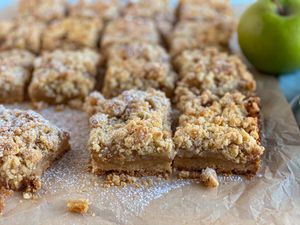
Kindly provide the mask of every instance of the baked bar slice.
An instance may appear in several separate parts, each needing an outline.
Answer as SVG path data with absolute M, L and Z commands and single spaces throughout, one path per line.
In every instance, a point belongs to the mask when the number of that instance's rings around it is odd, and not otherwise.
M 177 11 L 178 13 L 179 20 L 196 20 L 200 22 L 204 21 L 217 20 L 215 19 L 228 20 L 232 20 L 233 16 L 233 10 L 232 8 L 229 0 L 208 0 L 210 1 L 204 0 L 180 0 L 179 3 Z
M 35 21 L 31 19 L 17 19 L 10 21 L 0 21 L 0 51 L 14 49 L 24 49 L 30 51 L 34 53 L 39 53 L 41 46 L 41 38 L 46 26 L 45 24 Z
M 86 103 L 89 114 L 97 113 L 90 118 L 91 131 L 88 146 L 89 151 L 90 149 L 92 160 L 92 171 L 97 174 L 101 174 L 112 171 L 122 172 L 131 174 L 146 175 L 154 175 L 170 173 L 172 169 L 171 165 L 175 155 L 172 138 L 170 115 L 171 108 L 170 102 L 162 92 L 151 89 L 146 92 L 134 90 L 126 91 L 119 96 L 110 100 L 106 100 L 100 93 L 94 93 L 88 98 Z
M 20 0 L 18 10 L 20 18 L 21 17 L 32 17 L 40 21 L 47 22 L 64 17 L 66 15 L 67 11 L 67 0 Z
M 98 54 L 91 50 L 85 49 L 86 50 L 70 51 L 72 50 L 67 51 L 57 50 L 53 52 L 45 53 L 40 57 L 36 59 L 33 77 L 29 87 L 29 95 L 32 101 L 35 102 L 43 101 L 52 104 L 58 104 L 75 102 L 81 102 L 93 90 L 97 73 L 97 69 L 100 58 Z
M 247 97 L 238 92 L 233 94 L 228 93 L 220 99 L 216 100 L 211 99 L 207 106 L 200 106 L 196 104 L 187 113 L 180 115 L 179 124 L 174 136 L 174 143 L 176 147 L 177 154 L 174 161 L 174 167 L 179 170 L 190 171 L 200 171 L 208 167 L 215 169 L 220 173 L 231 174 L 231 173 L 249 175 L 255 175 L 260 167 L 261 157 L 265 149 L 260 145 L 259 124 L 259 98 L 255 97 Z
M 216 98 L 222 96 L 228 92 L 240 91 L 246 95 L 252 95 L 256 88 L 256 83 L 251 73 L 248 71 L 246 66 L 238 56 L 230 55 L 227 53 L 218 51 L 216 48 L 207 48 L 203 50 L 196 49 L 194 50 L 187 50 L 175 58 L 173 62 L 175 67 L 178 72 L 180 79 L 176 87 L 174 101 L 179 109 L 184 111 L 187 107 L 186 104 L 190 102 L 190 100 L 197 98 L 200 104 L 206 105 L 207 95 L 211 93 L 215 95 Z
M 154 1 L 150 0 L 145 0 L 141 1 L 132 1 L 127 4 L 122 10 L 122 15 L 127 16 L 135 18 L 145 18 L 153 20 L 156 26 L 160 32 L 163 36 L 167 36 L 170 32 L 175 22 L 175 10 L 170 7 L 170 1 L 168 0 L 158 0 Z
M 121 5 L 119 1 L 117 0 L 79 0 L 74 4 L 70 6 L 69 12 L 71 16 L 80 17 L 98 18 L 106 22 L 115 19 L 119 16 L 119 12 Z
M 114 44 L 120 44 L 137 42 L 141 43 L 160 44 L 160 38 L 156 28 L 152 20 L 141 18 L 136 18 L 126 17 L 124 18 L 119 18 L 108 23 L 104 31 L 101 43 L 101 48 L 106 48 Z
M 226 20 L 214 19 L 216 20 L 202 21 L 204 22 L 194 21 L 182 21 L 178 22 L 169 36 L 168 41 L 171 56 L 175 56 L 179 54 L 183 51 L 187 49 L 203 48 L 213 46 L 218 48 L 222 50 L 228 51 L 229 47 L 229 41 L 232 35 L 235 30 L 235 23 L 231 20 Z
M 0 103 L 8 103 L 21 102 L 25 100 L 27 88 L 31 77 L 32 67 L 33 67 L 34 55 L 27 51 L 23 50 L 13 50 L 9 51 L 0 52 Z
M 112 46 L 107 53 L 107 57 L 108 61 L 106 74 L 104 82 L 103 93 L 107 98 L 114 97 L 122 93 L 123 91 L 131 89 L 146 90 L 152 88 L 164 91 L 167 96 L 171 96 L 175 87 L 176 76 L 170 65 L 170 60 L 168 55 L 162 47 L 145 43 L 130 43 L 132 44 L 116 45 Z
M 43 35 L 43 50 L 50 51 L 57 49 L 68 49 L 75 50 L 85 48 L 96 48 L 98 44 L 100 38 L 100 34 L 103 27 L 103 23 L 98 18 L 74 17 L 68 17 L 63 19 L 52 22 Z
M 70 149 L 68 133 L 51 124 L 40 115 L 32 111 L 12 110 L 0 106 L 0 185 L 13 190 L 18 190 L 35 191 L 41 188 L 41 175 L 48 167 L 52 165 L 55 160 L 60 158 L 64 153 Z

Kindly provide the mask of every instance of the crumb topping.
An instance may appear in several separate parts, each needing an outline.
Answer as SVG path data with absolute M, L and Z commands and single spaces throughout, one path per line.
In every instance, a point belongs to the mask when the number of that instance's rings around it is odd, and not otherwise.
M 67 203 L 67 207 L 69 212 L 77 213 L 82 214 L 86 214 L 88 212 L 90 203 L 89 202 L 88 200 L 69 200 Z
M 116 45 L 110 48 L 107 53 L 108 57 L 108 67 L 104 82 L 103 92 L 106 97 L 113 97 L 122 93 L 123 91 L 131 89 L 146 90 L 149 88 L 153 88 L 163 90 L 169 97 L 172 93 L 175 85 L 176 75 L 172 70 L 170 64 L 169 65 L 170 60 L 168 55 L 162 47 L 144 43 L 133 43 L 135 44 Z
M 54 21 L 45 31 L 43 37 L 43 50 L 53 50 L 58 48 L 65 49 L 91 48 L 96 48 L 97 46 L 101 31 L 103 27 L 103 23 L 97 18 L 90 18 L 82 17 L 84 18 L 76 17 L 68 17 L 61 20 Z

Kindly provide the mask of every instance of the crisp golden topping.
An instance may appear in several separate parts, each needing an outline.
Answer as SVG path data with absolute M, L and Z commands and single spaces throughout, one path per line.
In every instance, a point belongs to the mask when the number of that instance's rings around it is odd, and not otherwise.
M 66 15 L 67 7 L 67 0 L 20 0 L 19 3 L 19 16 L 24 17 L 32 17 L 38 20 L 45 21 L 43 22 L 48 22 L 52 20 L 61 18 L 65 16 Z
M 190 108 L 186 114 L 181 115 L 178 127 L 174 137 L 174 142 L 178 151 L 178 156 L 203 156 L 207 154 L 221 154 L 225 159 L 244 164 L 256 158 L 258 158 L 263 154 L 264 149 L 260 144 L 258 118 L 259 109 L 258 106 L 258 98 L 252 98 L 248 99 L 240 93 L 231 94 L 227 93 L 223 98 L 211 102 L 209 106 L 199 107 L 197 104 Z
M 70 7 L 70 15 L 72 16 L 79 17 L 83 17 L 94 18 L 96 17 L 105 21 L 110 21 L 108 20 L 116 19 L 119 15 L 120 2 L 117 0 L 79 0 L 78 2 Z
M 25 50 L 19 50 L 13 49 L 15 50 L 11 50 L 0 52 L 0 65 L 11 65 L 20 66 L 28 69 L 32 69 L 35 56 L 31 53 Z
M 100 33 L 102 29 L 103 25 L 101 21 L 97 18 L 93 18 L 67 17 L 67 18 L 60 20 L 55 21 L 48 27 L 44 33 L 43 38 L 43 50 L 53 50 L 58 48 L 63 49 L 73 49 L 86 48 L 84 47 L 91 48 L 96 48 L 100 37 Z
M 199 23 L 198 21 L 180 21 L 175 27 L 169 37 L 170 54 L 173 56 L 180 54 L 183 50 L 189 49 L 202 48 L 210 46 L 214 46 L 222 50 L 228 50 L 230 38 L 235 29 L 235 25 L 232 21 L 214 20 L 210 20 Z
M 46 27 L 45 24 L 29 19 L 19 19 L 17 20 L 0 22 L 0 50 L 17 49 L 25 49 L 35 53 L 37 53 L 40 51 L 41 43 L 41 37 Z M 6 31 L 2 33 L 2 29 Z
M 210 1 L 204 0 L 181 0 L 179 4 L 178 9 L 179 20 L 196 20 L 200 23 L 203 21 L 209 21 L 218 19 L 221 20 L 232 20 L 233 16 L 233 10 L 232 8 L 229 0 L 208 0 Z
M 82 214 L 86 214 L 88 212 L 90 203 L 89 202 L 88 200 L 69 200 L 67 203 L 67 207 L 69 212 L 77 213 Z
M 138 42 L 154 44 L 160 44 L 160 38 L 153 22 L 150 20 L 142 18 L 134 18 L 126 17 L 124 18 L 119 18 L 108 23 L 107 27 L 105 28 L 101 43 L 102 48 L 107 47 L 113 44 L 120 44 Z
M 107 54 L 108 62 L 108 66 L 104 82 L 103 92 L 106 97 L 113 97 L 122 93 L 123 91 L 131 89 L 146 90 L 149 88 L 153 88 L 164 91 L 168 97 L 172 95 L 175 85 L 176 75 L 172 70 L 170 63 L 169 56 L 162 47 L 143 43 L 133 43 L 135 44 L 117 45 L 110 47 Z
M 11 195 L 12 197 L 13 191 L 10 190 L 3 187 L 0 187 L 0 213 L 1 215 L 5 207 L 5 205 L 7 198 L 9 198 Z
M 56 158 L 69 149 L 69 135 L 55 126 L 51 124 L 40 115 L 32 111 L 10 110 L 1 106 L 0 111 L 0 181 L 1 185 L 15 190 L 24 189 L 28 191 L 33 191 L 41 188 L 41 184 L 40 177 L 42 173 L 52 162 Z
M 245 65 L 238 56 L 228 55 L 227 53 L 221 52 L 214 48 L 208 48 L 204 50 L 187 50 L 174 59 L 174 64 L 179 73 L 180 80 L 175 91 L 175 102 L 180 110 L 184 110 L 188 101 L 192 100 L 197 98 L 201 104 L 206 104 L 207 98 L 211 98 L 211 94 L 218 96 L 222 96 L 228 92 L 233 92 L 240 91 L 246 95 L 250 95 L 256 90 L 256 83 L 251 73 L 247 69 Z
M 57 50 L 53 52 L 44 54 L 35 61 L 35 68 L 32 81 L 29 87 L 29 94 L 32 101 L 44 101 L 53 104 L 67 103 L 71 101 L 79 100 L 82 101 L 92 90 L 95 85 L 95 77 L 97 73 L 98 65 L 100 58 L 98 54 L 93 51 L 85 49 L 80 51 L 65 51 Z
M 89 142 L 88 146 L 92 153 L 94 160 L 110 162 L 117 161 L 132 161 L 142 157 L 164 158 L 167 162 L 173 159 L 175 154 L 173 148 L 172 136 L 171 132 L 170 113 L 171 108 L 169 100 L 160 91 L 150 90 L 147 92 L 131 90 L 124 93 L 120 96 L 111 100 L 104 100 L 102 96 L 98 94 L 99 98 L 99 102 L 88 100 L 88 104 L 92 102 L 98 107 L 94 111 L 100 111 L 100 113 L 96 114 L 90 118 L 91 130 Z M 94 98 L 98 96 L 93 94 Z M 154 169 L 149 167 L 149 170 Z

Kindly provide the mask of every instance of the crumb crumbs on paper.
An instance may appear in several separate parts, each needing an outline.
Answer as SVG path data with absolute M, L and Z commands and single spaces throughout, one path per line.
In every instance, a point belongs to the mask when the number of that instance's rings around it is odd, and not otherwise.
M 63 105 L 57 105 L 56 107 L 55 105 L 55 110 L 56 112 L 60 112 L 64 110 L 65 108 L 65 106 Z
M 104 187 L 109 188 L 107 187 L 118 186 L 124 187 L 128 184 L 132 184 L 136 183 L 137 179 L 136 177 L 125 174 L 121 174 L 111 173 L 105 176 L 105 178 L 103 186 Z
M 12 190 L 7 189 L 3 187 L 1 187 L 0 190 L 0 213 L 1 215 L 5 207 L 5 205 L 7 198 L 10 198 L 8 197 L 12 196 L 13 192 Z
M 67 207 L 69 212 L 71 212 L 81 214 L 86 214 L 88 212 L 90 203 L 89 202 L 89 201 L 85 199 L 86 200 L 69 200 L 67 203 Z
M 23 192 L 23 199 L 28 200 L 35 200 L 39 199 L 39 196 L 31 192 Z
M 216 171 L 214 169 L 210 168 L 205 168 L 207 169 L 202 170 L 202 172 L 200 176 L 200 181 L 207 187 L 215 188 L 219 186 L 219 183 Z
M 48 107 L 48 104 L 44 102 L 31 102 L 30 104 L 31 106 L 34 110 L 38 110 L 39 111 L 44 109 Z

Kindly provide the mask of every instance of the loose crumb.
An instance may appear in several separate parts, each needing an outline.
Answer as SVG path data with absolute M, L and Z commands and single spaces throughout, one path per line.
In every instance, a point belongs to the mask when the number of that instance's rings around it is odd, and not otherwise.
M 124 187 L 128 184 L 134 184 L 137 180 L 137 178 L 126 174 L 122 174 L 110 173 L 112 174 L 107 174 L 104 181 L 103 187 L 107 187 L 118 186 Z
M 30 192 L 23 192 L 23 199 L 24 199 L 28 200 L 33 198 L 33 194 Z
M 1 215 L 5 207 L 5 203 L 8 197 L 9 198 L 13 193 L 13 191 L 11 190 L 9 190 L 3 187 L 1 187 L 0 190 L 0 213 Z
M 44 102 L 38 101 L 40 102 L 32 102 L 30 103 L 32 108 L 32 109 L 37 110 L 39 111 L 44 109 L 48 107 L 48 104 Z
M 207 187 L 209 187 L 214 188 L 219 186 L 219 182 L 217 176 L 217 174 L 215 170 L 210 168 L 207 168 L 203 170 L 200 176 L 200 181 Z
M 88 200 L 69 200 L 67 204 L 68 211 L 70 212 L 82 214 L 86 214 L 87 213 L 89 208 L 89 204 L 90 204 Z
M 56 113 L 57 112 L 60 112 L 64 110 L 65 106 L 63 105 L 57 105 L 55 108 Z

